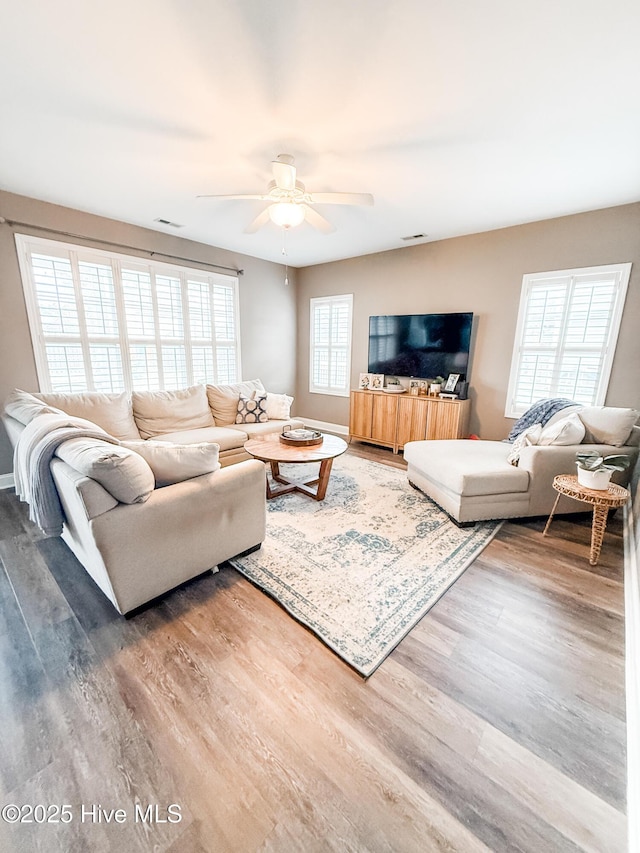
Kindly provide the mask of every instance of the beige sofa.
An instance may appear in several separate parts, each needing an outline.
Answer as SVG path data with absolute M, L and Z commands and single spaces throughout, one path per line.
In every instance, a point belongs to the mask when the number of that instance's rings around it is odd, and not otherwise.
M 638 412 L 600 407 L 584 407 L 576 413 L 590 422 L 593 429 L 585 428 L 583 441 L 572 444 L 523 444 L 514 465 L 508 458 L 514 455 L 513 444 L 501 441 L 471 440 L 418 441 L 405 444 L 404 457 L 408 464 L 407 475 L 410 482 L 430 497 L 458 523 L 469 523 L 481 520 L 544 516 L 549 514 L 558 495 L 552 487 L 554 477 L 559 474 L 576 474 L 576 451 L 595 450 L 603 456 L 623 454 L 629 457 L 630 465 L 626 471 L 614 473 L 613 480 L 623 485 L 628 483 L 637 460 L 640 429 L 633 424 Z M 557 512 L 566 513 L 591 511 L 589 506 L 564 496 L 559 501 Z M 609 417 L 619 422 L 617 431 L 605 425 Z M 562 417 L 556 419 L 556 424 L 562 422 Z
M 284 425 L 301 426 L 299 419 L 273 418 L 261 423 L 234 423 L 240 397 L 266 396 L 259 380 L 228 386 L 200 386 L 172 391 L 113 394 L 88 393 L 31 395 L 17 391 L 6 401 L 3 419 L 8 434 L 15 447 L 26 430 L 47 429 L 46 416 L 55 427 L 70 417 L 106 433 L 105 442 L 98 438 L 75 438 L 61 444 L 49 466 L 65 518 L 61 536 L 118 612 L 126 614 L 188 580 L 245 551 L 259 547 L 265 536 L 265 475 L 263 463 L 251 459 L 242 447 L 249 437 L 282 430 Z M 287 397 L 270 394 L 277 414 L 285 414 Z

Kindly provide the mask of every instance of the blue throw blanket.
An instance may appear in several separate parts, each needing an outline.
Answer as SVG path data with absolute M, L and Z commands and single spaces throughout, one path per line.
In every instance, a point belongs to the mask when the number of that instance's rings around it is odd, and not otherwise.
M 535 424 L 540 424 L 543 426 L 559 411 L 570 406 L 580 405 L 573 401 L 561 398 L 552 398 L 539 401 L 529 408 L 515 423 L 510 432 L 507 441 L 512 442 L 526 429 Z

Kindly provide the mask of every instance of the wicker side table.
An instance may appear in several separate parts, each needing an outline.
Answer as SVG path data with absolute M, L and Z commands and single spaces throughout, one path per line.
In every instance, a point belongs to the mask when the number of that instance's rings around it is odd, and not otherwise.
M 589 563 L 594 567 L 597 563 L 601 549 L 609 510 L 623 506 L 630 497 L 630 492 L 625 488 L 616 484 L 610 483 L 607 490 L 595 490 L 587 488 L 578 483 L 577 475 L 559 475 L 554 478 L 553 487 L 558 493 L 552 510 L 543 532 L 546 536 L 560 498 L 563 494 L 575 499 L 593 506 L 593 514 L 590 553 Z

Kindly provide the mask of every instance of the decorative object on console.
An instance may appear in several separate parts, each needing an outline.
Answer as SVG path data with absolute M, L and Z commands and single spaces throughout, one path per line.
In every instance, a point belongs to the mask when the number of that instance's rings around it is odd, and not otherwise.
M 409 386 L 410 390 L 410 394 L 413 396 L 418 396 L 420 392 L 420 384 L 419 380 L 410 380 Z
M 444 387 L 444 391 L 448 393 L 454 393 L 456 389 L 456 386 L 460 378 L 460 374 L 450 373 L 447 379 Z
M 371 373 L 360 373 L 359 380 L 358 388 L 361 390 L 369 390 L 371 385 Z
M 381 390 L 384 385 L 384 374 L 370 374 L 370 390 Z

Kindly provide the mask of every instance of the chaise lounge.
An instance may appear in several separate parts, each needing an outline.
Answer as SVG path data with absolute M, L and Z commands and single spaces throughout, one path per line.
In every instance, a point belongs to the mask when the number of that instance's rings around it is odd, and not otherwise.
M 405 444 L 404 457 L 408 464 L 407 473 L 409 481 L 435 501 L 459 524 L 484 520 L 542 516 L 551 513 L 557 494 L 551 485 L 557 474 L 571 474 L 576 472 L 576 452 L 594 450 L 603 456 L 622 454 L 629 457 L 630 464 L 626 471 L 614 473 L 614 481 L 622 485 L 627 484 L 638 455 L 640 428 L 634 424 L 639 414 L 634 410 L 603 407 L 574 407 L 569 415 L 562 411 L 544 424 L 544 430 L 530 431 L 553 437 L 555 432 L 562 442 L 564 420 L 579 418 L 584 427 L 582 439 L 569 444 L 555 443 L 527 443 L 526 436 L 515 453 L 513 443 L 507 441 L 461 440 L 414 441 Z M 560 513 L 585 512 L 585 504 L 563 496 L 556 511 Z

